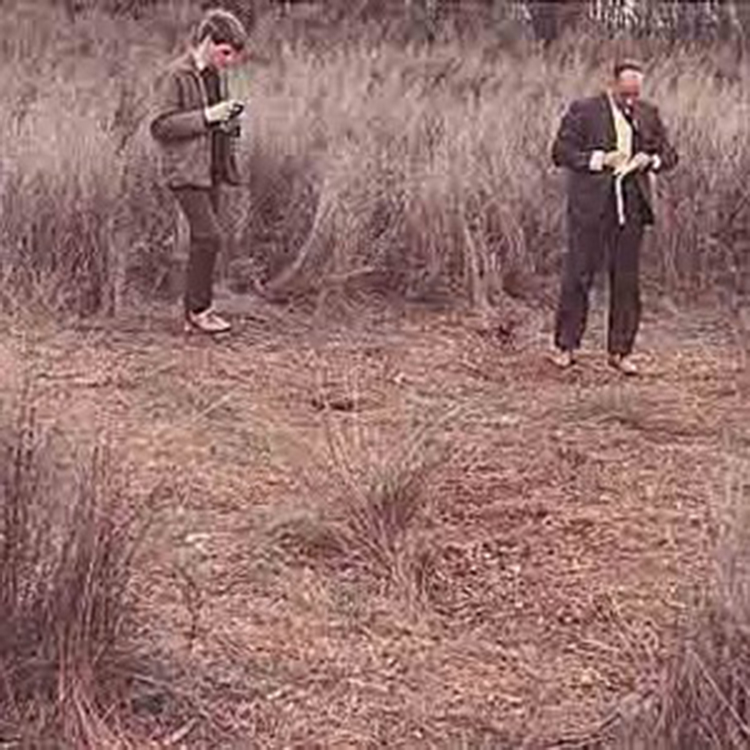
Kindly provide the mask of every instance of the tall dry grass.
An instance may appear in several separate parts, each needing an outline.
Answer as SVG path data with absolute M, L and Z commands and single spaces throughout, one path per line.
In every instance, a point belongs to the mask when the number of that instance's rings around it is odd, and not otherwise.
M 728 461 L 722 495 L 714 504 L 714 574 L 707 588 L 697 593 L 690 611 L 681 642 L 664 668 L 651 681 L 652 687 L 642 694 L 629 696 L 597 729 L 566 741 L 560 747 L 595 748 L 614 748 L 618 750 L 738 750 L 750 746 L 750 558 L 747 553 L 750 542 L 750 518 L 747 507 L 748 484 L 747 466 L 741 461 Z
M 747 471 L 740 466 L 728 473 L 725 490 L 725 501 L 717 514 L 717 549 L 715 578 L 712 588 L 704 594 L 703 608 L 695 619 L 681 652 L 664 684 L 654 729 L 649 735 L 654 747 L 707 749 L 717 747 L 733 750 L 750 746 L 750 579 L 750 559 L 747 552 L 750 539 L 750 515 L 747 508 Z
M 128 599 L 133 557 L 143 527 L 125 505 L 111 473 L 105 453 L 98 450 L 90 460 L 71 464 L 44 435 L 27 401 L 15 426 L 4 427 L 0 440 L 0 680 L 0 745 L 11 747 L 48 747 L 98 750 L 132 747 L 120 719 L 129 714 L 128 666 L 131 658 L 128 646 L 129 606 Z
M 508 294 L 532 297 L 557 266 L 564 244 L 562 176 L 550 165 L 549 145 L 568 101 L 601 89 L 611 56 L 629 43 L 585 37 L 567 39 L 553 52 L 543 52 L 527 40 L 502 37 L 492 43 L 445 42 L 427 47 L 398 46 L 369 36 L 360 43 L 307 47 L 302 43 L 276 45 L 268 66 L 251 65 L 235 74 L 235 92 L 249 101 L 242 150 L 249 185 L 232 193 L 225 212 L 230 242 L 220 270 L 242 290 L 259 274 L 272 292 L 283 294 L 360 284 L 401 297 L 494 303 Z M 0 77 L 7 104 L 0 112 L 0 136 L 5 144 L 0 179 L 2 302 L 6 307 L 37 302 L 48 308 L 87 312 L 118 307 L 132 294 L 138 300 L 176 294 L 172 272 L 179 242 L 174 203 L 159 184 L 146 123 L 149 87 L 160 66 L 175 52 L 192 16 L 184 4 L 134 19 L 85 12 L 73 24 L 62 10 L 18 0 L 3 15 Z M 744 184 L 748 166 L 747 68 L 715 48 L 666 49 L 646 42 L 629 47 L 650 59 L 649 94 L 660 104 L 683 162 L 660 186 L 660 219 L 649 256 L 652 280 L 671 289 L 723 287 L 745 291 L 750 213 Z M 270 24 L 260 22 L 257 44 L 262 48 Z

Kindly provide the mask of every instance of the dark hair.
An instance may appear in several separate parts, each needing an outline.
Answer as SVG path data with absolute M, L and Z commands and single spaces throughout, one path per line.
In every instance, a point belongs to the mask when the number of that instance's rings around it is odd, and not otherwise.
M 248 33 L 242 22 L 232 13 L 223 9 L 213 9 L 206 12 L 197 27 L 193 36 L 193 44 L 200 44 L 209 36 L 215 44 L 228 44 L 238 51 L 242 51 L 247 43 Z
M 613 67 L 613 72 L 616 79 L 620 77 L 621 74 L 627 71 L 632 71 L 640 73 L 644 72 L 642 64 L 637 60 L 630 58 L 620 60 L 616 61 Z

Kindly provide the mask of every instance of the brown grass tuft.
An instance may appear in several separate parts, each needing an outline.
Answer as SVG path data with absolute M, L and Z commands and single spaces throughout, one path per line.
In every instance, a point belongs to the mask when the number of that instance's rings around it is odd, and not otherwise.
M 700 750 L 719 747 L 733 750 L 750 746 L 750 552 L 750 514 L 747 507 L 748 489 L 747 478 L 743 476 L 731 477 L 727 491 L 730 501 L 721 512 L 717 545 L 716 577 L 678 659 L 665 683 L 655 733 L 655 746 L 669 748 L 694 748 Z
M 690 621 L 676 653 L 647 694 L 630 697 L 595 731 L 570 740 L 564 747 L 595 748 L 620 748 L 624 750 L 711 750 L 715 748 L 738 750 L 750 746 L 750 553 L 750 515 L 747 508 L 748 485 L 746 477 L 732 475 L 726 486 L 728 502 L 721 507 L 717 516 L 716 563 L 714 576 L 706 590 L 701 591 L 689 613 Z
M 445 449 L 434 442 L 433 430 L 424 429 L 416 431 L 384 456 L 366 464 L 354 465 L 346 444 L 334 433 L 330 433 L 330 441 L 332 462 L 342 487 L 341 499 L 342 517 L 338 523 L 337 530 L 342 539 L 342 546 L 372 573 L 386 582 L 388 587 L 410 604 L 416 604 L 423 598 L 426 571 L 429 566 L 429 553 L 420 540 L 417 524 L 428 505 L 427 484 L 432 473 L 444 457 Z
M 327 457 L 324 481 L 310 483 L 318 498 L 310 510 L 295 514 L 278 525 L 274 533 L 275 541 L 301 559 L 359 570 L 376 583 L 379 591 L 399 601 L 411 611 L 425 604 L 433 555 L 428 545 L 425 530 L 430 524 L 429 484 L 436 470 L 448 460 L 451 451 L 439 428 L 456 415 L 457 410 L 453 410 L 442 418 L 412 431 L 404 439 L 386 442 L 390 449 L 383 451 L 380 439 L 378 451 L 357 426 L 348 430 L 327 419 Z
M 138 526 L 123 504 L 121 492 L 115 484 L 105 449 L 97 449 L 88 461 L 65 467 L 35 420 L 32 409 L 25 407 L 16 427 L 2 434 L 0 473 L 0 604 L 3 614 L 0 633 L 0 740 L 26 747 L 46 746 L 99 749 L 128 747 L 118 719 L 125 704 L 126 629 L 129 621 L 127 596 Z

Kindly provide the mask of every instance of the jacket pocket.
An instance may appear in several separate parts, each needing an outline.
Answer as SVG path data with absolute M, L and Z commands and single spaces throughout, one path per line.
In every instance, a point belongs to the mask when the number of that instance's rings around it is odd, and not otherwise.
M 186 185 L 207 186 L 211 184 L 210 165 L 211 156 L 209 135 L 201 135 L 187 141 L 164 144 L 162 155 L 164 177 L 170 185 Z

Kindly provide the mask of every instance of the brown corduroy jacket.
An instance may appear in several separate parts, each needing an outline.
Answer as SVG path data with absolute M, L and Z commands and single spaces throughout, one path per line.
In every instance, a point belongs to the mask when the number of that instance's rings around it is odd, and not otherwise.
M 205 85 L 192 55 L 188 53 L 175 60 L 156 81 L 150 127 L 151 134 L 160 146 L 162 175 L 168 187 L 212 187 L 212 138 L 215 126 L 208 125 L 204 116 L 204 110 L 208 105 L 208 97 Z M 236 185 L 241 183 L 233 146 L 233 139 L 223 134 L 218 136 L 226 138 L 226 147 L 221 149 L 225 162 L 216 172 L 223 175 L 224 182 Z M 226 98 L 226 78 L 221 77 L 222 96 Z

